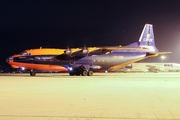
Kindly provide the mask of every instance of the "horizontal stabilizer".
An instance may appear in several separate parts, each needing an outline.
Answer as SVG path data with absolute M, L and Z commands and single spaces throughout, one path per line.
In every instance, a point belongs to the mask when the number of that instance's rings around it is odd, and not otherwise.
M 165 54 L 169 54 L 173 52 L 149 52 L 149 54 L 156 54 L 160 55 Z

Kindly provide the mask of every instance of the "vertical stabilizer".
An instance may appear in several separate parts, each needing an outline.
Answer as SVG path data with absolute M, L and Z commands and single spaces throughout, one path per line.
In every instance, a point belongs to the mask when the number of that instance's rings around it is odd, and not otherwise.
M 152 24 L 145 24 L 145 25 L 141 34 L 140 39 L 139 37 L 139 42 L 136 42 L 129 45 L 127 46 L 134 46 L 141 47 L 145 47 L 149 49 L 149 51 L 153 52 L 157 52 L 158 50 L 155 45 L 155 41 L 154 37 L 153 26 Z
M 144 27 L 144 28 L 139 39 L 140 45 L 153 46 L 155 46 L 154 34 L 153 30 L 153 26 L 150 24 L 146 24 Z

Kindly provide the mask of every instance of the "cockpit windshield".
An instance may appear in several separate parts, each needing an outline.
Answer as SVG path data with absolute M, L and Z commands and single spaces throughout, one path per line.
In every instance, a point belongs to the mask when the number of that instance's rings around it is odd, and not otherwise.
M 22 52 L 20 54 L 24 56 L 29 56 L 31 54 L 25 51 Z

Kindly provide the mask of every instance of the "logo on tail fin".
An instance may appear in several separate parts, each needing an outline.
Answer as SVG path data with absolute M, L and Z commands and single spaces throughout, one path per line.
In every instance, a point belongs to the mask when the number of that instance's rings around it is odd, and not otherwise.
M 149 34 L 147 34 L 147 38 L 150 38 L 151 35 Z
M 153 39 L 149 37 L 152 35 L 148 34 L 147 34 L 146 38 L 143 39 L 143 41 L 148 42 L 153 42 Z

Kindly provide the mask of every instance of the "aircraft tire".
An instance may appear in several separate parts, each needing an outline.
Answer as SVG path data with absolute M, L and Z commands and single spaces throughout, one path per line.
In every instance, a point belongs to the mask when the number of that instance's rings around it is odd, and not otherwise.
M 93 71 L 89 70 L 88 72 L 88 76 L 92 76 L 93 75 Z
M 30 72 L 30 76 L 35 76 L 36 74 L 36 72 L 32 71 L 34 72 Z
M 87 70 L 83 70 L 81 74 L 83 76 L 87 76 L 88 73 Z
M 69 72 L 70 77 L 71 76 L 74 76 L 75 75 L 74 72 Z
M 79 76 L 82 75 L 78 72 L 76 72 L 76 76 Z

